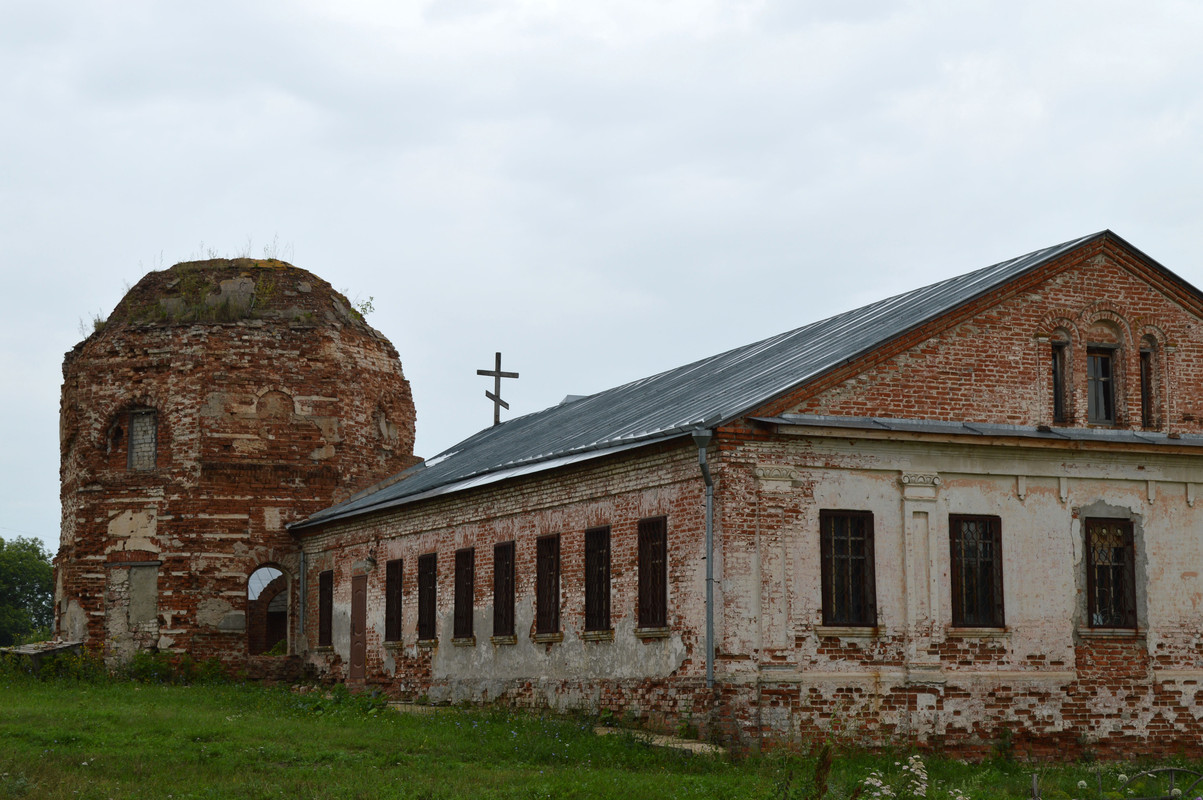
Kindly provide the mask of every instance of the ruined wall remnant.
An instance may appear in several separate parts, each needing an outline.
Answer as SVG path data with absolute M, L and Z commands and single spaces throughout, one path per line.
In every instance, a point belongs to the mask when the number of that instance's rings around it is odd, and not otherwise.
M 300 565 L 299 549 L 285 526 L 413 464 L 414 411 L 410 390 L 394 347 L 322 279 L 277 260 L 219 259 L 181 264 L 145 276 L 120 302 L 103 326 L 65 356 L 61 406 L 61 485 L 63 510 L 56 597 L 59 632 L 119 660 L 140 649 L 169 649 L 236 662 L 247 654 L 247 578 L 257 567 L 270 562 L 289 575 L 288 619 L 290 641 L 296 637 L 296 582 Z

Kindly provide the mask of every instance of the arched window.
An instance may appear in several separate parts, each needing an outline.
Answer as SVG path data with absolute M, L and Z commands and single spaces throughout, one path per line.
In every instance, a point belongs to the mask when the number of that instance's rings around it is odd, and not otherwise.
M 288 621 L 288 590 L 287 578 L 280 569 L 270 566 L 263 566 L 253 572 L 248 580 L 247 628 L 248 650 L 252 656 L 270 652 L 282 643 L 287 646 Z
M 108 442 L 109 466 L 115 469 L 120 468 L 122 460 L 126 469 L 133 471 L 153 471 L 157 465 L 157 414 L 154 409 L 142 407 L 120 412 L 114 419 L 108 431 Z
M 1072 362 L 1069 333 L 1063 329 L 1057 329 L 1051 338 L 1051 379 L 1053 406 L 1053 422 L 1063 424 L 1072 422 L 1072 408 L 1071 395 L 1072 377 L 1071 366 Z
M 1104 425 L 1116 425 L 1119 421 L 1119 399 L 1118 382 L 1122 360 L 1120 333 L 1111 323 L 1101 321 L 1090 328 L 1086 353 L 1087 369 L 1087 420 L 1089 424 Z
M 130 470 L 139 471 L 155 470 L 157 457 L 157 413 L 152 409 L 138 409 L 129 412 L 129 428 L 127 465 Z
M 1158 415 L 1157 398 L 1158 394 L 1157 357 L 1157 350 L 1156 341 L 1151 335 L 1145 335 L 1140 342 L 1139 362 L 1141 424 L 1143 429 L 1154 429 L 1158 427 Z

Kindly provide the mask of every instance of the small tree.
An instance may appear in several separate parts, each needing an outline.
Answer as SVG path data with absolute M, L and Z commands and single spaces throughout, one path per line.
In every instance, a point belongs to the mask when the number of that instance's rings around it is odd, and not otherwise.
M 8 542 L 0 537 L 0 646 L 12 645 L 40 630 L 48 630 L 53 623 L 53 585 L 51 556 L 37 539 L 19 537 Z

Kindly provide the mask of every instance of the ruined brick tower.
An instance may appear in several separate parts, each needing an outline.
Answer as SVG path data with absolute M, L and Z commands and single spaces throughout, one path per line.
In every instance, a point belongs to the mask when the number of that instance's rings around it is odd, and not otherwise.
M 396 351 L 339 293 L 318 277 L 279 260 L 219 259 L 185 263 L 146 275 L 119 303 L 103 326 L 65 356 L 61 408 L 61 541 L 56 570 L 56 625 L 61 637 L 84 641 L 114 663 L 141 649 L 171 650 L 237 663 L 264 648 L 264 630 L 290 647 L 300 632 L 301 551 L 285 526 L 413 464 L 414 406 Z M 248 600 L 248 579 L 264 567 L 267 585 L 253 602 Z

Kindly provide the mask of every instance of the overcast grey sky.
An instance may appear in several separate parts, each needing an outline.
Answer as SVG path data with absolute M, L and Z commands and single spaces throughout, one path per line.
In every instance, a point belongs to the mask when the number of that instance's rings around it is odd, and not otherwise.
M 489 380 L 475 376 L 500 351 L 522 378 L 503 387 L 513 417 L 744 344 L 882 297 L 1108 227 L 1196 285 L 1203 285 L 1199 238 L 1203 199 L 1203 2 L 1139 2 L 837 2 L 592 0 L 376 2 L 0 2 L 0 257 L 7 303 L 0 325 L 1 410 L 9 432 L 0 448 L 0 538 L 32 534 L 56 549 L 59 523 L 57 418 L 63 354 L 81 339 L 80 321 L 107 314 L 142 273 L 208 254 L 260 256 L 267 250 L 374 304 L 369 320 L 395 343 L 413 388 L 420 455 L 431 456 L 490 423 Z

